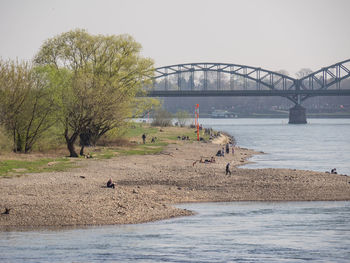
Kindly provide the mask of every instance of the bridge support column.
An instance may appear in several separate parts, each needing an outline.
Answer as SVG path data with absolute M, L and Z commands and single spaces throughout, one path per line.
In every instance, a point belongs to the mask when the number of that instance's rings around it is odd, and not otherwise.
M 289 124 L 305 124 L 307 123 L 306 116 L 306 109 L 299 104 L 296 104 L 294 107 L 290 108 L 289 113 Z

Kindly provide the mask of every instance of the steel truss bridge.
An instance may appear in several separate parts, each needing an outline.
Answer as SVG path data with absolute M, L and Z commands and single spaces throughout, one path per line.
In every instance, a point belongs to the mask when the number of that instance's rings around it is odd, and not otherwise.
M 299 79 L 296 79 L 281 73 L 271 71 L 257 67 L 233 64 L 219 63 L 194 63 L 182 64 L 160 67 L 155 69 L 155 76 L 153 80 L 153 86 L 146 96 L 152 97 L 173 97 L 226 96 L 281 96 L 287 98 L 299 106 L 303 101 L 310 97 L 317 96 L 350 96 L 350 59 L 323 68 Z

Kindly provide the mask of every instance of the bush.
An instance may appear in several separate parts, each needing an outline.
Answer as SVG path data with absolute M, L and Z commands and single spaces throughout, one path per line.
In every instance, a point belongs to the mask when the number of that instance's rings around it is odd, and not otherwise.
M 126 146 L 130 144 L 128 139 L 124 138 L 125 135 L 128 131 L 128 125 L 123 125 L 119 127 L 117 127 L 109 131 L 105 134 L 101 136 L 101 137 L 96 144 L 98 146 Z
M 10 139 L 6 134 L 3 128 L 1 126 L 0 129 L 0 152 L 10 152 L 12 148 L 13 144 Z
M 185 127 L 187 123 L 190 119 L 190 114 L 186 111 L 179 111 L 176 113 L 176 117 L 178 121 L 178 123 L 180 126 L 181 127 Z
M 151 124 L 153 126 L 158 126 L 165 127 L 172 126 L 172 114 L 167 111 L 163 109 L 160 109 L 154 113 L 153 120 Z
M 58 126 L 54 126 L 50 128 L 41 136 L 41 137 L 39 141 L 33 146 L 33 151 L 45 152 L 62 148 L 66 148 L 66 144 L 64 138 L 60 129 Z

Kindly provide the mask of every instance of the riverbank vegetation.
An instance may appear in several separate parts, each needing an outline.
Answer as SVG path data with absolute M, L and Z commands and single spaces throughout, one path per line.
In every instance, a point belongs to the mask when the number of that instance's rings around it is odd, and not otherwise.
M 188 138 L 188 141 L 195 141 L 197 138 L 195 130 L 188 127 L 178 127 L 174 126 L 168 127 L 156 127 L 146 123 L 140 123 L 130 122 L 126 133 L 122 136 L 115 137 L 106 135 L 99 141 L 97 145 L 87 147 L 87 155 L 94 160 L 109 159 L 116 156 L 131 155 L 162 154 L 166 146 L 170 144 L 175 144 L 181 142 L 183 138 Z M 16 176 L 31 173 L 35 173 L 55 171 L 64 171 L 69 168 L 81 166 L 86 159 L 85 157 L 75 158 L 65 157 L 65 148 L 63 140 L 62 144 L 53 151 L 33 152 L 30 154 L 17 154 L 10 151 L 3 151 L 0 155 L 0 176 Z M 209 135 L 201 131 L 201 136 L 205 141 L 209 140 Z M 142 143 L 142 134 L 146 134 L 146 140 L 145 144 Z
M 131 118 L 137 116 L 159 105 L 159 101 L 148 98 L 140 98 L 135 95 L 145 92 L 145 88 L 150 84 L 154 69 L 152 60 L 140 56 L 141 46 L 129 35 L 112 36 L 92 35 L 83 30 L 75 30 L 61 34 L 46 41 L 42 46 L 32 62 L 4 61 L 0 59 L 0 151 L 11 149 L 16 153 L 28 153 L 33 151 L 51 150 L 59 147 L 64 141 L 71 157 L 79 157 L 75 147 L 78 143 L 81 147 L 79 155 L 84 156 L 84 147 L 90 145 L 96 145 L 103 136 L 118 137 L 124 132 Z
M 146 92 L 154 73 L 153 61 L 140 55 L 141 45 L 128 35 L 113 36 L 92 35 L 83 30 L 78 29 L 60 34 L 45 41 L 31 62 L 4 60 L 0 59 L 0 176 L 13 176 L 31 173 L 54 171 L 62 171 L 70 167 L 78 166 L 85 158 L 108 159 L 117 155 L 160 154 L 169 143 L 175 143 L 180 137 L 195 141 L 196 137 L 194 130 L 185 127 L 189 114 L 181 111 L 176 115 L 178 127 L 173 127 L 173 114 L 161 109 L 159 100 L 137 96 Z M 152 111 L 153 122 L 149 124 L 132 122 L 133 118 L 143 116 Z M 143 144 L 141 137 L 144 133 L 148 137 Z M 80 152 L 75 149 L 80 146 Z M 203 133 L 202 138 L 207 139 Z

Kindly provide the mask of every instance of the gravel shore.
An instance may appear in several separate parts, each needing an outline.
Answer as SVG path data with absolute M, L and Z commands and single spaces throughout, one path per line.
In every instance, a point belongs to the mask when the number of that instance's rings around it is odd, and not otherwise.
M 0 178 L 0 231 L 25 227 L 102 225 L 111 224 L 125 224 L 146 222 L 180 216 L 191 215 L 191 211 L 175 208 L 172 204 L 191 202 L 254 201 L 305 201 L 328 200 L 350 200 L 350 177 L 319 172 L 283 169 L 244 169 L 237 167 L 247 162 L 248 158 L 254 154 L 260 154 L 250 150 L 236 147 L 234 156 L 230 153 L 224 157 L 216 157 L 216 163 L 199 163 L 200 158 L 210 159 L 221 147 L 228 137 L 223 136 L 212 143 L 194 142 L 181 142 L 168 146 L 161 154 L 149 155 L 120 156 L 107 160 L 86 159 L 79 162 L 79 167 L 66 172 L 32 174 L 20 177 Z M 117 184 L 115 189 L 105 187 L 109 177 Z M 225 175 L 225 165 L 230 162 L 232 175 Z M 5 208 L 11 209 L 5 215 Z

